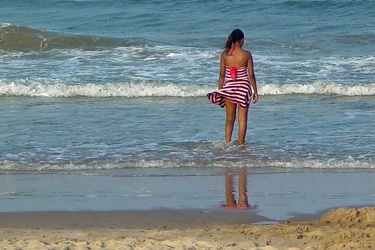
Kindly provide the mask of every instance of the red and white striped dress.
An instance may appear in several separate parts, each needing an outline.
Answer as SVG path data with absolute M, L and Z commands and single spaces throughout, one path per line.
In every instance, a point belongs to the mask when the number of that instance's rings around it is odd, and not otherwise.
M 225 79 L 223 85 L 221 89 L 207 94 L 209 101 L 215 104 L 219 105 L 223 108 L 225 105 L 225 99 L 228 99 L 229 101 L 242 107 L 247 107 L 250 103 L 252 95 L 252 91 L 250 83 L 248 78 L 247 69 L 245 66 L 237 68 L 235 67 L 231 67 L 225 66 Z

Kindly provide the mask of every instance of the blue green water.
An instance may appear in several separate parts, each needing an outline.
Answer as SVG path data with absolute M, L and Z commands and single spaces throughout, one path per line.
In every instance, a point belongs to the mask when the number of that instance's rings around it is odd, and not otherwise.
M 99 173 L 109 176 L 115 171 L 145 176 L 162 169 L 169 169 L 174 173 L 191 175 L 190 169 L 196 169 L 196 175 L 208 168 L 213 172 L 229 167 L 245 167 L 251 172 L 260 169 L 339 171 L 373 171 L 375 167 L 375 51 L 375 1 L 130 1 L 67 0 L 15 2 L 5 0 L 0 7 L 0 174 L 95 174 Z M 260 98 L 258 103 L 250 106 L 247 146 L 223 145 L 224 110 L 208 102 L 206 94 L 216 88 L 219 68 L 219 54 L 229 33 L 237 27 L 245 32 L 245 48 L 253 54 Z M 12 192 L 12 187 L 5 186 L 0 197 Z

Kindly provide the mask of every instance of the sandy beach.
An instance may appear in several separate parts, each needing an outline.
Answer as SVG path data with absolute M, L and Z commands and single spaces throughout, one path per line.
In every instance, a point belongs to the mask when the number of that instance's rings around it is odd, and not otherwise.
M 267 174 L 255 174 L 247 175 L 247 186 L 245 175 L 214 175 L 192 176 L 187 175 L 124 177 L 85 175 L 0 175 L 0 185 L 4 191 L 0 206 L 0 249 L 253 249 L 375 249 L 375 208 L 373 204 L 373 172 L 363 171 L 330 172 L 311 171 L 301 172 L 296 171 Z M 222 209 L 224 200 L 229 205 L 233 197 L 248 196 L 250 209 L 246 210 L 233 209 L 229 206 Z M 248 189 L 246 193 L 241 193 L 241 184 Z
M 226 211 L 220 210 L 212 211 L 190 210 L 162 210 L 111 212 L 34 212 L 0 213 L 0 249 L 373 249 L 375 245 L 375 207 L 347 208 L 343 207 L 329 210 L 323 214 L 293 219 L 279 223 L 262 225 L 263 218 L 250 211 Z

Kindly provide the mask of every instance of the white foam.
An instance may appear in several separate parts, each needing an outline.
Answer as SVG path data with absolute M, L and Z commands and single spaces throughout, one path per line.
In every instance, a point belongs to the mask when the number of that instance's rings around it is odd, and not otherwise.
M 375 95 L 375 83 L 366 84 L 350 85 L 346 85 L 334 83 L 323 81 L 316 81 L 312 83 L 301 84 L 303 83 L 283 84 L 259 84 L 258 88 L 259 94 L 264 95 L 278 95 L 299 94 L 303 94 L 330 95 L 353 96 L 370 96 Z
M 0 28 L 5 28 L 13 25 L 9 23 L 0 23 Z
M 65 97 L 73 97 L 77 96 L 96 97 L 143 97 L 160 96 L 183 97 L 203 96 L 213 89 L 207 87 L 197 86 L 193 86 L 185 84 L 162 83 L 150 82 L 145 81 L 129 83 L 108 83 L 103 85 L 95 84 L 73 85 L 69 85 L 61 83 L 51 84 L 47 84 L 41 81 L 39 82 L 15 82 L 7 83 L 0 80 L 0 95 L 13 96 L 24 96 Z
M 201 168 L 205 168 L 209 167 L 214 168 L 225 168 L 229 166 L 233 167 L 256 168 L 256 169 L 265 167 L 270 169 L 270 167 L 284 169 L 331 169 L 344 170 L 349 169 L 356 170 L 371 170 L 375 169 L 375 163 L 371 160 L 360 161 L 349 157 L 345 160 L 327 159 L 306 160 L 302 159 L 296 160 L 264 160 L 258 159 L 239 161 L 233 161 L 233 159 L 215 161 L 213 160 L 209 162 L 176 160 L 161 159 L 157 160 L 143 160 L 119 163 L 93 164 L 85 164 L 79 165 L 71 164 L 53 164 L 43 163 L 29 165 L 25 164 L 19 165 L 13 162 L 0 162 L 0 170 L 11 171 L 60 171 L 68 171 L 101 170 L 124 169 L 128 169 L 161 168 L 165 169 L 172 168 L 184 168 L 188 167 Z
M 162 82 L 144 81 L 125 83 L 90 84 L 75 85 L 67 84 L 62 82 L 48 83 L 48 81 L 40 78 L 38 81 L 22 80 L 9 82 L 0 80 L 0 95 L 11 96 L 27 96 L 34 97 L 38 96 L 49 97 L 74 97 L 78 96 L 93 97 L 151 97 L 156 96 L 160 97 L 164 96 L 169 97 L 204 97 L 207 93 L 216 90 L 216 85 L 205 85 L 179 84 L 168 82 Z M 355 96 L 370 96 L 375 95 L 375 83 L 368 84 L 346 85 L 319 81 L 313 83 L 299 84 L 268 84 L 258 83 L 259 95 L 278 95 L 301 94 Z

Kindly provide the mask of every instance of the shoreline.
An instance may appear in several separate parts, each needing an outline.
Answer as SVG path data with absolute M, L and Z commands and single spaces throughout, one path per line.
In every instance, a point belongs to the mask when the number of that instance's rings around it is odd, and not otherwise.
M 262 174 L 257 172 L 249 171 L 244 176 L 242 172 L 219 172 L 214 175 L 210 173 L 190 175 L 186 172 L 173 175 L 169 169 L 166 175 L 160 175 L 159 169 L 159 175 L 139 176 L 118 175 L 113 176 L 77 175 L 21 175 L 0 175 L 0 185 L 3 191 L 0 206 L 0 249 L 7 249 L 176 249 L 294 249 L 375 249 L 375 207 L 373 201 L 374 191 L 372 182 L 375 172 L 361 171 L 330 172 L 304 171 L 300 172 L 288 171 Z M 239 204 L 245 188 L 249 205 L 254 209 L 244 210 L 220 209 L 221 205 L 232 204 L 233 194 Z
M 110 211 L 47 211 L 25 212 L 0 212 L 0 228 L 37 228 L 54 229 L 57 224 L 57 228 L 70 229 L 70 228 L 81 229 L 94 226 L 100 228 L 139 229 L 148 227 L 153 228 L 161 228 L 174 227 L 184 229 L 198 226 L 206 226 L 229 225 L 237 226 L 243 224 L 263 223 L 265 222 L 276 223 L 280 222 L 259 215 L 254 211 L 249 211 L 221 210 L 217 209 L 213 210 L 187 209 L 155 209 L 151 210 Z
M 218 210 L 221 205 L 237 203 L 246 203 L 255 208 L 248 211 L 273 221 L 285 221 L 294 216 L 309 214 L 314 214 L 336 207 L 344 207 L 373 206 L 374 191 L 372 182 L 375 175 L 375 171 L 347 171 L 343 172 L 331 171 L 288 171 L 265 173 L 259 173 L 258 169 L 246 171 L 248 173 L 212 169 L 208 170 L 185 169 L 182 173 L 180 169 L 171 169 L 163 170 L 157 169 L 159 175 L 152 175 L 152 169 L 148 176 L 135 175 L 131 170 L 125 170 L 114 175 L 94 175 L 72 174 L 68 175 L 54 174 L 24 174 L 0 175 L 0 212 L 74 211 L 142 211 L 170 209 L 170 210 L 211 211 Z
M 47 212 L 20 212 L 0 213 L 0 247 L 7 249 L 170 249 L 305 249 L 362 249 L 375 247 L 375 207 L 368 207 L 350 208 L 343 207 L 331 209 L 327 212 L 311 215 L 303 215 L 273 224 L 256 224 L 268 219 L 258 215 L 254 211 L 235 211 L 173 210 L 167 209 L 143 211 L 107 211 L 97 212 L 89 211 L 67 212 L 63 211 Z

